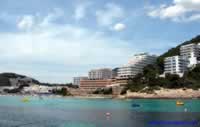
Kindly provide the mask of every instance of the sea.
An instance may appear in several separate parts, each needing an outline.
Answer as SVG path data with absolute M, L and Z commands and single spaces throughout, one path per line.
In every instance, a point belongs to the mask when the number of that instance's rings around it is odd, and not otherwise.
M 42 97 L 22 96 L 0 96 L 0 127 L 200 127 L 200 100 L 196 99 L 183 99 L 180 101 L 184 102 L 184 105 L 176 105 L 176 99 L 125 99 L 121 100 L 117 99 L 88 99 L 56 97 L 50 97 L 46 96 Z M 24 101 L 25 97 L 28 101 Z

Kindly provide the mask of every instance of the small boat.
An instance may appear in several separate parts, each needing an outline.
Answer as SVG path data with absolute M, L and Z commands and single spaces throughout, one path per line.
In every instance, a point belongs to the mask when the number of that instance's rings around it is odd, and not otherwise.
M 25 97 L 20 101 L 25 102 L 29 102 L 29 98 Z
M 140 107 L 140 105 L 138 104 L 132 104 L 132 107 Z
M 176 105 L 179 106 L 183 106 L 184 104 L 184 102 L 182 101 L 176 101 Z

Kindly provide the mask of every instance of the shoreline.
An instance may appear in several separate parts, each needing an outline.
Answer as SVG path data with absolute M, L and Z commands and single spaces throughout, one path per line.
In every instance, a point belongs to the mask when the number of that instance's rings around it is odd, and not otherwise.
M 110 95 L 94 94 L 76 95 L 69 96 L 65 96 L 53 94 L 49 93 L 51 94 L 31 93 L 33 94 L 29 93 L 19 93 L 15 94 L 1 93 L 0 96 L 20 96 L 24 97 L 27 96 L 36 97 L 43 96 L 41 97 L 58 98 L 69 98 L 86 99 L 119 99 L 123 100 L 128 99 L 200 99 L 200 88 L 199 90 L 185 89 L 166 89 L 162 88 L 159 90 L 155 90 L 154 92 L 150 93 L 133 92 L 127 91 L 128 92 L 124 95 Z
M 165 97 L 157 96 L 152 96 L 154 97 L 150 96 L 146 97 L 138 96 L 120 96 L 122 95 L 118 96 L 105 96 L 101 95 L 95 96 L 91 95 L 93 96 L 69 96 L 53 95 L 54 94 L 50 95 L 45 95 L 33 94 L 35 95 L 29 94 L 0 94 L 0 96 L 11 96 L 26 97 L 38 97 L 40 96 L 50 98 L 62 98 L 67 99 L 71 98 L 78 99 L 114 99 L 119 100 L 134 99 L 151 99 L 149 100 L 153 99 L 151 100 L 156 99 L 165 99 L 163 100 L 167 99 L 165 100 L 172 99 L 200 99 L 200 97 L 169 97 L 163 96 Z
M 167 99 L 165 100 L 172 99 L 200 99 L 200 97 L 140 97 L 134 96 L 136 97 L 125 97 L 120 99 Z

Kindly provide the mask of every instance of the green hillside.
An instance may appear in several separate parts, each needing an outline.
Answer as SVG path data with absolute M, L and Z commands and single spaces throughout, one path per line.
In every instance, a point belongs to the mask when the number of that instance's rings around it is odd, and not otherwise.
M 10 80 L 11 79 L 16 79 L 20 80 L 20 82 L 24 81 L 22 82 L 29 84 L 29 81 L 27 80 L 31 80 L 32 83 L 39 84 L 39 81 L 36 80 L 32 78 L 26 77 L 26 76 L 13 73 L 0 73 L 0 87 L 3 86 L 12 86 L 12 84 Z
M 0 86 L 11 86 L 11 84 L 8 77 L 6 77 L 0 74 Z
M 164 69 L 164 58 L 167 57 L 174 56 L 175 55 L 179 55 L 180 50 L 180 46 L 193 43 L 199 43 L 200 41 L 200 35 L 199 35 L 194 38 L 181 44 L 176 47 L 169 50 L 165 53 L 158 57 L 157 61 L 157 65 L 158 65 L 160 69 L 160 73 L 162 73 Z

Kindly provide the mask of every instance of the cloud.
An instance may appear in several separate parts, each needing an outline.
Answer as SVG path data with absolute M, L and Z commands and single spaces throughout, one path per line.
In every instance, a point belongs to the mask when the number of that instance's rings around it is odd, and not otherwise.
M 126 27 L 126 25 L 122 23 L 118 23 L 114 25 L 113 29 L 116 31 L 123 31 Z
M 148 12 L 148 16 L 156 18 L 157 17 L 159 17 L 161 19 L 169 19 L 173 21 L 180 21 L 178 22 L 185 21 L 192 21 L 199 20 L 200 10 L 200 1 L 198 0 L 173 0 L 173 3 L 170 5 L 160 5 L 160 7 L 154 7 L 149 9 Z
M 195 14 L 191 16 L 188 18 L 188 21 L 194 21 L 199 20 L 200 22 L 200 14 Z
M 48 26 L 50 22 L 51 23 L 52 23 L 56 20 L 65 15 L 64 14 L 64 13 L 62 9 L 58 8 L 54 8 L 52 12 L 51 13 L 47 13 L 49 14 L 44 18 L 43 17 L 43 21 L 39 24 L 43 26 Z M 39 17 L 40 19 L 40 16 Z
M 19 29 L 30 29 L 34 24 L 34 17 L 31 15 L 26 15 L 24 16 L 20 19 L 20 20 L 17 25 Z
M 106 4 L 104 8 L 100 10 L 97 10 L 96 13 L 97 23 L 102 26 L 107 26 L 111 25 L 118 20 L 124 17 L 125 16 L 125 12 L 123 8 L 116 4 L 112 3 L 107 3 L 109 4 Z
M 85 28 L 80 26 L 76 26 L 71 24 L 58 24 L 54 21 L 59 19 L 60 15 L 60 11 L 56 11 L 48 14 L 47 16 L 38 18 L 36 15 L 29 15 L 27 19 L 25 14 L 20 21 L 21 25 L 20 29 L 31 28 L 29 31 L 9 32 L 4 33 L 0 32 L 0 45 L 1 43 L 0 52 L 1 62 L 6 61 L 13 64 L 9 67 L 5 64 L 0 70 L 3 71 L 7 70 L 10 71 L 22 72 L 29 75 L 43 75 L 38 79 L 45 82 L 51 81 L 54 82 L 62 82 L 66 82 L 73 78 L 69 76 L 67 79 L 63 78 L 65 75 L 78 76 L 78 72 L 74 71 L 69 71 L 70 69 L 75 70 L 78 68 L 85 66 L 90 66 L 90 70 L 93 67 L 101 67 L 122 64 L 126 61 L 128 56 L 134 52 L 131 47 L 126 41 L 120 40 L 114 37 L 109 37 L 105 35 L 102 31 L 97 31 Z M 51 72 L 51 68 L 59 68 L 59 65 L 62 65 L 64 71 L 55 70 Z M 53 75 L 60 73 L 61 78 L 63 79 L 55 77 L 55 79 L 52 79 Z M 45 66 L 49 64 L 53 65 L 49 68 L 40 68 L 40 66 Z M 82 69 L 87 73 L 89 67 Z M 51 77 L 51 79 L 47 80 L 48 77 Z M 31 66 L 28 69 L 27 66 Z M 69 68 L 73 66 L 73 69 Z M 18 26 L 20 24 L 15 24 Z M 25 23 L 21 23 L 22 21 Z M 111 42 L 115 42 L 114 44 Z
M 92 3 L 80 3 L 82 4 L 79 3 L 75 8 L 75 12 L 74 16 L 75 20 L 79 20 L 83 19 L 86 15 L 87 11 L 86 11 L 91 4 Z
M 17 21 L 18 19 L 17 26 L 20 30 L 29 30 L 35 27 L 38 28 L 38 26 L 36 25 L 44 26 L 42 27 L 50 25 L 52 23 L 53 23 L 64 15 L 64 13 L 62 9 L 58 8 L 54 8 L 52 12 L 47 14 L 45 17 L 46 18 L 41 17 L 40 13 L 38 13 L 30 15 L 26 15 L 18 16 Z M 6 16 L 9 17 L 13 17 L 14 19 L 14 16 Z

